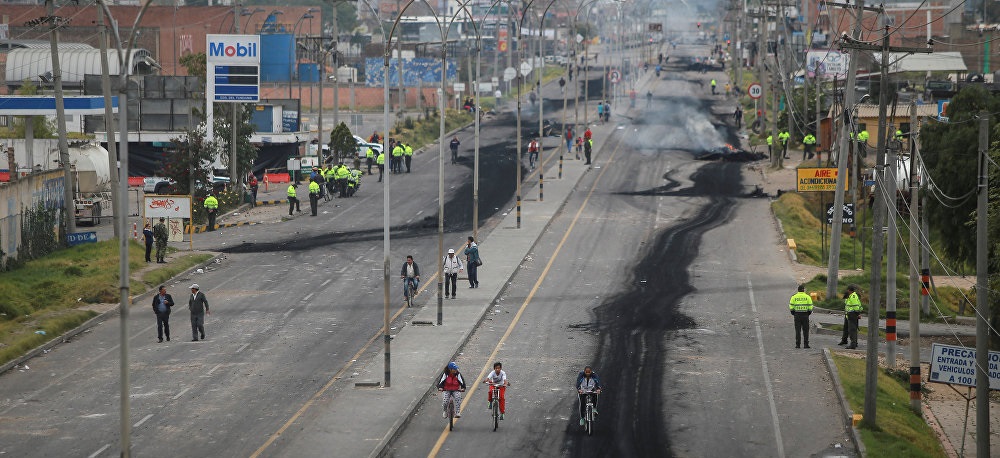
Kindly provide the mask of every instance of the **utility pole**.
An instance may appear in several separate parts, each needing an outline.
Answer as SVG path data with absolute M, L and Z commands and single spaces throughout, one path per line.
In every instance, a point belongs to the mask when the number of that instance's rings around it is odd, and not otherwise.
M 107 54 L 108 38 L 103 9 L 99 7 L 97 9 L 102 72 L 101 79 L 102 90 L 105 108 L 105 128 L 107 135 L 107 146 L 111 185 L 112 206 L 114 213 L 119 211 L 118 199 L 122 198 L 118 190 L 118 181 L 120 177 L 118 166 L 117 150 L 114 135 L 114 118 L 112 110 L 112 100 L 110 86 L 109 64 Z M 115 238 L 121 237 L 122 233 L 117 223 L 113 225 Z
M 64 209 L 63 213 L 64 225 L 67 234 L 76 232 L 74 191 L 75 187 L 68 151 L 67 133 L 65 121 L 65 110 L 58 45 L 58 32 L 64 19 L 54 16 L 54 0 L 46 0 L 46 20 L 49 24 L 50 43 L 52 66 L 52 80 L 55 94 L 55 98 L 58 139 L 58 145 L 60 160 L 64 173 Z M 32 122 L 32 118 L 27 118 L 26 124 Z
M 230 161 L 230 182 L 234 184 L 236 188 L 240 193 L 241 201 L 243 196 L 241 185 L 243 181 L 239 174 L 237 149 L 238 115 L 241 112 L 242 104 L 235 102 L 232 105 L 231 144 Z M 234 22 L 236 34 L 240 35 L 240 28 L 239 11 L 241 6 L 238 2 L 234 7 Z M 210 100 L 208 103 L 212 103 Z
M 919 329 L 920 309 L 918 305 L 918 266 L 920 258 L 918 248 L 918 219 L 920 210 L 918 196 L 919 189 L 917 185 L 916 134 L 919 130 L 916 102 L 911 102 L 910 109 L 911 125 L 909 134 L 910 152 L 909 187 L 910 191 L 909 232 L 909 287 L 910 361 L 910 405 L 912 410 L 920 416 L 922 411 L 921 396 L 920 334 Z
M 888 221 L 887 225 L 886 300 L 886 315 L 885 328 L 887 345 L 886 346 L 886 365 L 891 368 L 896 368 L 897 347 L 896 326 L 896 286 L 898 225 L 897 167 L 899 152 L 899 142 L 895 137 L 892 123 L 887 126 L 888 133 L 894 137 L 891 141 L 887 140 L 887 168 L 883 174 L 886 184 L 885 188 L 886 206 Z
M 976 452 L 978 457 L 990 457 L 989 372 L 989 326 L 988 322 L 990 313 L 988 291 L 988 240 L 987 236 L 989 192 L 988 186 L 989 182 L 989 126 L 991 115 L 984 110 L 979 113 L 979 166 L 977 218 L 977 247 L 976 270 L 977 275 L 976 292 L 977 300 L 975 309 L 977 318 L 976 336 Z

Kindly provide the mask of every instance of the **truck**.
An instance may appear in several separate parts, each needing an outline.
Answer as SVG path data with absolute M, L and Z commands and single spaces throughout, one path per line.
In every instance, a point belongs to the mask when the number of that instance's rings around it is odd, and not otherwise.
M 75 218 L 77 223 L 87 222 L 92 225 L 98 225 L 101 217 L 106 216 L 103 211 L 112 209 L 111 190 L 111 181 L 108 157 L 109 153 L 106 149 L 95 143 L 84 143 L 75 145 L 69 148 L 69 158 L 73 168 L 75 188 L 74 195 Z

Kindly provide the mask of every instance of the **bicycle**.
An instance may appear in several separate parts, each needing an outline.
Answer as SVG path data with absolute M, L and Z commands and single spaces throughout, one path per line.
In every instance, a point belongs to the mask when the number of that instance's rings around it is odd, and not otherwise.
M 404 291 L 405 301 L 408 308 L 413 306 L 413 299 L 415 291 L 414 282 L 407 278 L 403 278 L 404 286 Z
M 494 432 L 498 429 L 500 417 L 501 413 L 499 408 L 500 402 L 500 390 L 501 384 L 496 384 L 490 383 L 491 395 L 491 407 L 494 424 Z
M 330 201 L 332 197 L 332 193 L 330 183 L 328 180 L 322 190 L 323 198 L 325 202 L 329 202 Z
M 590 391 L 584 393 L 586 401 L 585 406 L 585 414 L 584 418 L 585 422 L 584 426 L 588 436 L 592 436 L 594 427 L 594 423 L 596 420 L 596 414 L 594 405 L 594 398 L 599 394 L 596 392 Z
M 449 424 L 449 431 L 452 431 L 454 427 L 454 421 L 456 417 L 457 409 L 455 402 L 455 397 L 453 393 L 449 399 L 445 407 Z M 457 392 L 463 392 L 466 390 L 457 390 Z M 440 391 L 445 392 L 445 389 Z

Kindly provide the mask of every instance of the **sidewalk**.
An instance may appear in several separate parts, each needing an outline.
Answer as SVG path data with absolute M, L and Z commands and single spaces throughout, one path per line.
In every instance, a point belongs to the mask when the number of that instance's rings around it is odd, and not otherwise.
M 374 384 L 384 379 L 384 356 L 380 353 L 358 365 L 353 374 L 335 382 L 336 388 L 344 390 L 336 396 L 318 396 L 307 418 L 297 418 L 293 425 L 297 432 L 287 443 L 280 436 L 276 441 L 279 456 L 327 456 L 335 443 L 338 456 L 378 456 L 407 422 L 412 412 L 426 395 L 434 391 L 430 381 L 438 375 L 443 365 L 457 354 L 515 274 L 523 260 L 589 168 L 580 161 L 568 161 L 563 170 L 563 179 L 547 180 L 544 202 L 532 201 L 523 204 L 521 229 L 516 229 L 516 213 L 509 212 L 496 228 L 479 242 L 484 264 L 480 269 L 480 289 L 462 288 L 463 299 L 445 301 L 442 326 L 438 326 L 435 292 L 426 292 L 417 300 L 424 303 L 409 323 L 395 324 L 400 328 L 392 338 L 391 388 Z M 603 147 L 615 127 L 614 123 L 593 126 L 596 158 L 601 157 Z M 549 177 L 559 164 L 553 161 L 546 165 Z M 537 185 L 524 191 L 525 196 L 537 196 Z M 360 386 L 345 385 L 361 382 Z

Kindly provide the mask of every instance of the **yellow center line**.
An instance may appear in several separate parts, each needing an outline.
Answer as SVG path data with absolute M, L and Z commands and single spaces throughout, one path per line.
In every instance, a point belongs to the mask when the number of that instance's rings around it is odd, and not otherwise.
M 529 304 L 545 279 L 550 269 L 568 238 L 572 232 L 578 220 L 589 201 L 603 175 L 610 168 L 606 165 L 611 163 L 618 152 L 622 142 L 620 140 L 592 185 L 579 209 L 574 216 L 569 227 L 560 241 L 545 267 L 511 322 L 488 358 L 472 387 L 468 389 L 461 405 L 462 410 L 466 407 L 472 398 L 478 385 L 478 381 L 483 379 L 488 371 L 492 370 L 491 366 L 502 346 L 512 333 Z M 436 457 L 450 433 L 449 428 L 445 426 L 438 439 L 428 455 L 429 458 Z
M 377 339 L 383 335 L 384 327 L 382 325 L 377 333 L 373 335 L 357 353 L 322 387 L 300 408 L 274 433 L 268 437 L 267 441 L 256 450 L 250 457 L 257 458 L 270 446 L 296 421 L 314 404 L 316 400 L 327 392 L 332 386 L 361 356 Z M 418 295 L 421 292 L 437 278 L 438 273 L 436 273 L 417 290 Z M 395 320 L 408 308 L 404 305 L 392 315 L 390 322 Z

